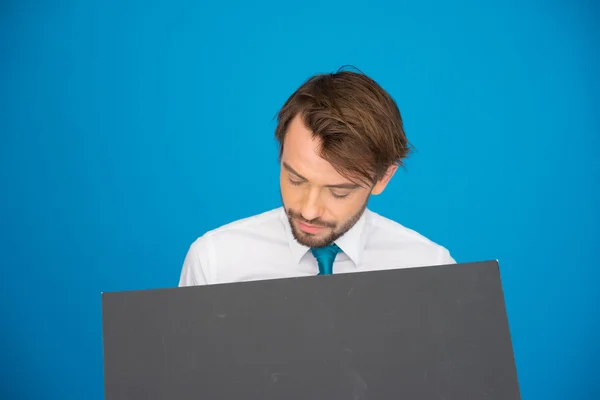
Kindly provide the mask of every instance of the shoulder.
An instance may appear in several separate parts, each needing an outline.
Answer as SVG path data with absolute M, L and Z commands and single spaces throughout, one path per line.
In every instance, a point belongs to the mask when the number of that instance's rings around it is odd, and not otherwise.
M 452 264 L 456 262 L 451 256 L 449 251 L 443 246 L 433 241 L 422 234 L 399 223 L 383 216 L 370 210 L 367 210 L 367 218 L 370 234 L 370 240 L 374 240 L 378 242 L 381 247 L 400 250 L 405 255 L 412 255 L 412 258 L 419 259 L 425 264 Z
M 189 248 L 185 258 L 180 280 L 180 286 L 197 285 L 217 282 L 217 264 L 221 265 L 229 263 L 237 264 L 242 259 L 246 259 L 267 243 L 274 243 L 283 240 L 285 229 L 283 221 L 284 213 L 282 208 L 278 208 L 253 216 L 237 220 L 206 232 L 193 241 Z
M 369 225 L 372 231 L 384 235 L 394 241 L 408 241 L 430 246 L 438 246 L 438 245 L 423 235 L 414 230 L 407 227 L 395 221 L 385 217 L 375 212 L 369 210 L 367 216 Z
M 241 244 L 248 244 L 254 241 L 263 240 L 267 237 L 272 238 L 281 237 L 284 231 L 283 218 L 283 209 L 280 207 L 255 215 L 234 221 L 208 231 L 203 234 L 194 241 L 191 245 L 192 249 L 205 251 L 216 246 L 222 245 L 226 245 L 234 249 Z

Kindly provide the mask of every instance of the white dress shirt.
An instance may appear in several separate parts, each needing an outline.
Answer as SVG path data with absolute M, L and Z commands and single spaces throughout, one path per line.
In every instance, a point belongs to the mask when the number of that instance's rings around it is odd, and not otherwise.
M 208 232 L 196 240 L 190 247 L 184 262 L 178 286 L 189 286 L 318 275 L 318 265 L 309 248 L 300 244 L 294 239 L 285 210 L 281 207 L 264 213 L 228 224 Z M 455 264 L 454 260 L 445 248 L 431 241 L 418 233 L 367 209 L 357 223 L 347 232 L 335 242 L 342 250 L 337 256 L 333 265 L 333 274 L 341 273 L 437 265 Z

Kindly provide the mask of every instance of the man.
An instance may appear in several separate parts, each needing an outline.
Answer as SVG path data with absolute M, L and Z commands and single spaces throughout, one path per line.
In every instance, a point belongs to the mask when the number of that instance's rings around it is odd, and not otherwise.
M 313 76 L 292 94 L 279 112 L 276 137 L 280 145 L 280 188 L 283 207 L 255 216 L 234 222 L 206 233 L 194 242 L 187 253 L 181 273 L 179 285 L 185 286 L 363 271 L 456 263 L 447 250 L 417 233 L 371 211 L 366 207 L 370 196 L 381 194 L 409 151 L 409 144 L 404 132 L 401 115 L 393 99 L 375 81 L 361 73 L 340 70 L 336 73 Z

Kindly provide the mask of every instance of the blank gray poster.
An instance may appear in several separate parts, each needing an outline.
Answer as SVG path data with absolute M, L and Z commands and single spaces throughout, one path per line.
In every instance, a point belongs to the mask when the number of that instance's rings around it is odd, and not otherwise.
M 494 262 L 486 262 L 226 284 L 197 287 L 106 293 L 102 296 L 105 369 L 105 395 L 107 400 L 267 399 L 308 400 L 410 399 L 415 400 L 518 400 L 520 396 L 498 265 Z

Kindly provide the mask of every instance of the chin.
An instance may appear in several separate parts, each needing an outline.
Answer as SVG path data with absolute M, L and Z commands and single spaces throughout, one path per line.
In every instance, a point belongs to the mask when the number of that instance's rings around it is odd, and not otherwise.
M 324 247 L 331 244 L 330 235 L 311 235 L 296 229 L 294 229 L 294 236 L 299 243 L 307 247 L 314 248 Z

